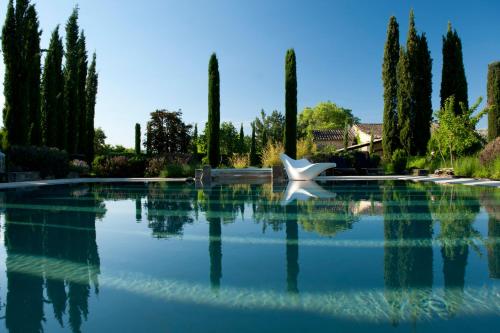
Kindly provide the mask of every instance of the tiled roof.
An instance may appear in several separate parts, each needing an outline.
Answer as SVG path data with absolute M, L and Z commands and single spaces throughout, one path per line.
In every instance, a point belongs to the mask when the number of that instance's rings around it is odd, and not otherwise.
M 334 129 L 330 130 L 313 130 L 313 137 L 315 142 L 322 141 L 343 141 L 344 135 L 344 129 Z M 350 141 L 354 140 L 356 136 L 352 129 L 350 129 L 349 132 L 349 141 Z
M 382 138 L 383 132 L 383 126 L 382 124 L 374 123 L 366 123 L 364 124 L 358 124 L 354 125 L 357 126 L 359 130 L 369 135 L 373 134 L 374 138 Z

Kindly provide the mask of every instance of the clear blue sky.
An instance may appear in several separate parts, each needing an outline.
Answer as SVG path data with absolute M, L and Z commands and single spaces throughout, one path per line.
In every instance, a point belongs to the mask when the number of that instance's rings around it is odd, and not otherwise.
M 500 1 L 413 0 L 346 0 L 302 1 L 280 0 L 79 0 L 37 0 L 37 6 L 43 31 L 42 46 L 47 47 L 50 33 L 58 23 L 63 27 L 74 6 L 79 2 L 81 27 L 85 29 L 89 51 L 97 50 L 100 81 L 95 125 L 104 128 L 109 143 L 133 147 L 135 122 L 144 126 L 150 112 L 160 108 L 172 110 L 183 109 L 185 122 L 204 124 L 207 116 L 207 70 L 210 53 L 216 52 L 219 59 L 221 82 L 221 119 L 245 124 L 246 128 L 262 107 L 265 111 L 284 110 L 284 58 L 287 48 L 294 47 L 297 55 L 299 111 L 327 99 L 351 110 L 364 122 L 382 122 L 382 97 L 381 66 L 387 23 L 390 16 L 395 15 L 400 23 L 401 39 L 405 41 L 410 7 L 415 9 L 417 30 L 427 34 L 433 59 L 433 109 L 438 108 L 442 58 L 441 51 L 442 37 L 450 20 L 462 39 L 465 65 L 471 103 L 479 96 L 485 96 L 487 64 L 500 58 L 500 19 Z M 3 24 L 7 1 L 1 1 L 0 16 Z M 484 119 L 479 127 L 487 127 Z M 0 71 L 3 78 L 2 63 Z

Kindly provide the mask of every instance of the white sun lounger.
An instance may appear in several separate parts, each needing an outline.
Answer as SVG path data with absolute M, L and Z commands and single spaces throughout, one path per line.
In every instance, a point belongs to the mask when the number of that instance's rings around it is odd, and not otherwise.
M 313 179 L 326 170 L 332 168 L 336 167 L 336 163 L 312 163 L 306 159 L 296 160 L 292 159 L 285 154 L 281 154 L 280 157 L 284 165 L 289 180 L 311 180 Z

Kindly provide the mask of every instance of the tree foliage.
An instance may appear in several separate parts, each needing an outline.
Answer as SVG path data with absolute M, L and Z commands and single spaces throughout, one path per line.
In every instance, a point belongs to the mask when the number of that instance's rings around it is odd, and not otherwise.
M 382 75 L 384 90 L 384 104 L 383 127 L 383 147 L 385 159 L 389 160 L 393 153 L 400 145 L 398 131 L 398 103 L 397 94 L 398 88 L 397 75 L 397 66 L 399 59 L 400 46 L 399 41 L 399 26 L 395 17 L 391 15 L 387 31 L 387 37 L 384 52 Z
M 251 140 L 249 157 L 251 166 L 256 166 L 260 164 L 260 159 L 257 152 L 256 138 L 255 129 L 255 125 L 256 124 L 252 123 L 252 131 Z
M 189 153 L 191 136 L 190 138 L 191 125 L 185 124 L 182 120 L 182 112 L 180 111 L 171 112 L 166 110 L 158 110 L 151 113 L 151 118 L 147 125 L 147 139 L 146 146 L 149 145 L 149 153 L 153 155 L 163 155 L 175 153 Z
M 141 153 L 141 130 L 140 125 L 141 124 L 137 123 L 135 125 L 135 151 L 136 155 L 140 155 Z
M 468 92 L 467 83 L 463 61 L 462 48 L 462 44 L 456 30 L 452 30 L 451 22 L 450 24 L 449 22 L 447 34 L 443 38 L 443 45 L 442 49 L 443 57 L 442 78 L 440 94 L 441 100 L 441 107 L 444 107 L 446 101 L 450 96 L 454 95 L 456 100 L 455 107 L 456 107 L 455 112 L 457 113 L 461 111 L 460 103 L 464 103 L 467 110 L 468 106 Z
M 298 127 L 299 137 L 303 138 L 312 135 L 312 131 L 315 130 L 341 129 L 345 126 L 346 122 L 351 125 L 359 122 L 359 118 L 353 116 L 352 111 L 338 106 L 335 103 L 329 102 L 322 102 L 314 107 L 306 107 L 300 115 L 298 121 Z
M 443 160 L 449 159 L 452 166 L 457 157 L 463 156 L 474 152 L 481 148 L 482 144 L 482 139 L 476 130 L 476 126 L 480 119 L 488 112 L 487 108 L 481 111 L 476 115 L 472 115 L 478 110 L 483 98 L 479 98 L 477 102 L 469 109 L 466 108 L 465 103 L 460 103 L 461 111 L 455 114 L 456 106 L 455 96 L 451 96 L 446 100 L 444 108 L 437 112 L 438 127 L 433 133 L 429 145 L 431 150 L 437 151 Z
M 207 156 L 211 167 L 217 167 L 220 162 L 220 78 L 219 73 L 218 62 L 215 52 L 210 56 L 209 67 L 208 106 Z
M 87 97 L 86 92 L 86 87 L 88 64 L 88 57 L 86 47 L 86 38 L 82 30 L 78 42 L 78 71 L 77 75 L 78 79 L 77 88 L 78 107 L 77 122 L 77 148 L 76 152 L 81 153 L 87 153 L 87 145 L 88 141 L 87 137 L 88 133 L 87 125 L 87 105 L 86 101 Z
M 49 48 L 45 57 L 44 68 L 42 79 L 42 96 L 41 101 L 42 123 L 43 144 L 49 147 L 55 147 L 63 149 L 65 140 L 62 134 L 65 132 L 60 129 L 64 126 L 65 120 L 65 113 L 63 97 L 64 91 L 64 78 L 62 68 L 62 64 L 64 52 L 62 40 L 59 35 L 59 27 L 56 27 L 52 34 L 50 41 Z
M 222 155 L 230 157 L 235 153 L 237 153 L 237 145 L 239 138 L 238 132 L 232 122 L 222 122 L 220 129 L 220 151 Z
M 285 120 L 284 143 L 285 153 L 292 158 L 296 158 L 297 132 L 297 86 L 296 63 L 296 57 L 293 49 L 289 49 L 286 54 L 285 67 Z
M 92 160 L 95 152 L 93 148 L 94 136 L 95 134 L 94 129 L 95 107 L 97 98 L 98 86 L 98 75 L 96 67 L 96 55 L 94 52 L 92 59 L 90 66 L 89 66 L 86 84 L 86 97 L 85 101 L 86 105 L 86 120 L 85 118 L 86 126 L 85 130 L 86 132 L 86 138 L 87 142 L 84 153 L 85 152 L 88 159 Z
M 40 88 L 41 66 L 41 60 L 40 37 L 41 33 L 39 26 L 38 16 L 34 5 L 30 5 L 26 11 L 25 24 L 25 54 L 24 63 L 26 75 L 26 89 L 28 116 L 28 139 L 30 144 L 37 146 L 42 145 L 41 111 L 40 106 Z
M 257 146 L 257 150 L 260 151 L 266 146 L 269 141 L 273 143 L 283 142 L 283 135 L 285 124 L 285 116 L 281 113 L 279 111 L 275 110 L 269 115 L 266 114 L 264 110 L 261 110 L 261 118 L 256 117 L 255 122 L 254 120 L 256 134 Z
M 500 62 L 493 62 L 488 67 L 487 90 L 487 103 L 489 107 L 488 120 L 488 140 L 491 141 L 500 136 Z

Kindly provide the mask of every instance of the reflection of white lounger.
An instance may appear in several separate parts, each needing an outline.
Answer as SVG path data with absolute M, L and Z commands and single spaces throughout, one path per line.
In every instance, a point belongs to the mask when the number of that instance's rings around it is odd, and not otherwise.
M 299 201 L 303 201 L 307 200 L 311 198 L 322 199 L 328 199 L 336 197 L 336 193 L 331 192 L 325 189 L 313 181 L 290 181 L 287 186 L 282 204 L 285 205 L 295 200 Z
M 288 176 L 288 180 L 311 180 L 313 179 L 326 170 L 332 168 L 336 167 L 336 163 L 312 163 L 306 159 L 296 160 L 292 159 L 284 153 L 279 156 L 283 163 Z

